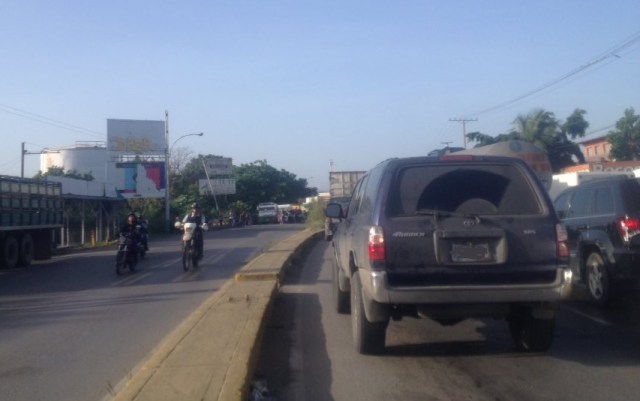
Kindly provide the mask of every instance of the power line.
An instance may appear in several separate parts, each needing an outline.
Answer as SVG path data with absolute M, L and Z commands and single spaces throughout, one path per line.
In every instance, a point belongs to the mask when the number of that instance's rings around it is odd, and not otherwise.
M 41 123 L 76 132 L 92 136 L 98 138 L 104 139 L 107 136 L 103 133 L 95 131 L 82 127 L 67 123 L 40 115 L 3 104 L 0 104 L 0 111 L 15 115 Z
M 585 134 L 585 137 L 593 135 L 598 134 L 603 131 L 608 130 L 611 128 L 615 127 L 615 124 L 612 124 L 595 130 L 593 130 Z
M 604 62 L 612 62 L 623 57 L 623 53 L 638 42 L 640 42 L 640 30 L 614 46 L 612 48 L 597 56 L 594 59 L 579 67 L 528 92 L 512 99 L 468 115 L 479 115 L 505 108 L 524 99 L 528 98 L 538 93 L 555 86 L 568 79 L 575 76 Z M 629 49 L 629 53 L 637 49 Z
M 12 169 L 20 165 L 21 161 L 21 156 L 23 155 L 21 155 L 11 159 L 4 159 L 4 160 L 0 165 L 0 174 L 7 175 L 9 175 L 11 170 Z

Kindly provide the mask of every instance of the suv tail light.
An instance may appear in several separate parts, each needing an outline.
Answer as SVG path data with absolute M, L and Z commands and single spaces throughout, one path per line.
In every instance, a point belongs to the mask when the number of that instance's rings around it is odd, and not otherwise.
M 625 243 L 628 243 L 631 237 L 635 235 L 640 234 L 640 219 L 633 219 L 627 217 L 621 218 L 616 221 L 616 226 L 620 235 Z
M 378 226 L 373 226 L 369 229 L 368 250 L 368 254 L 370 262 L 384 262 L 386 258 L 384 235 L 382 227 Z
M 566 228 L 563 224 L 556 224 L 556 238 L 557 254 L 558 258 L 568 260 L 570 254 L 568 242 L 568 236 Z

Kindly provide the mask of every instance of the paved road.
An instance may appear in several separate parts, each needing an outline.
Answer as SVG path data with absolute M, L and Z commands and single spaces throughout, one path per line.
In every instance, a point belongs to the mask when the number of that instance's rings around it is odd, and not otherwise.
M 640 309 L 637 292 L 626 294 L 629 298 L 611 310 L 603 310 L 581 302 L 582 294 L 578 291 L 576 301 L 563 305 L 559 316 L 556 341 L 548 354 L 523 354 L 514 352 L 506 324 L 496 320 L 469 320 L 455 326 L 443 327 L 429 320 L 408 319 L 390 323 L 387 340 L 387 354 L 383 356 L 361 356 L 352 349 L 350 315 L 336 315 L 331 306 L 331 248 L 328 242 L 319 242 L 303 265 L 291 270 L 276 300 L 268 326 L 257 372 L 277 401 L 348 401 L 499 400 L 530 401 L 549 400 L 630 400 L 640 398 L 640 318 Z
M 67 255 L 35 264 L 27 269 L 0 270 L 0 400 L 99 400 L 109 396 L 114 388 L 129 377 L 136 367 L 154 348 L 168 334 L 209 296 L 231 278 L 236 271 L 254 257 L 304 227 L 293 225 L 253 226 L 206 233 L 205 256 L 199 269 L 185 273 L 181 269 L 178 235 L 161 240 L 151 240 L 151 251 L 135 273 L 117 277 L 114 268 L 115 248 Z

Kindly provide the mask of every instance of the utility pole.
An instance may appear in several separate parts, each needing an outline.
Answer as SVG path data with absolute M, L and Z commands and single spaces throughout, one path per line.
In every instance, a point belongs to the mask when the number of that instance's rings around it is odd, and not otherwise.
M 450 118 L 449 121 L 457 122 L 461 122 L 463 127 L 463 142 L 465 150 L 467 148 L 466 127 L 466 123 L 469 122 L 478 121 L 478 119 L 476 118 Z
M 25 146 L 25 142 L 22 142 L 21 151 L 21 178 L 24 178 L 24 157 L 26 153 Z
M 20 177 L 24 179 L 25 161 L 25 155 L 30 155 L 48 153 L 48 152 L 55 153 L 59 153 L 59 151 L 52 151 L 54 152 L 48 151 L 46 153 L 44 149 L 38 152 L 31 152 L 25 149 L 25 142 L 21 142 L 21 173 Z

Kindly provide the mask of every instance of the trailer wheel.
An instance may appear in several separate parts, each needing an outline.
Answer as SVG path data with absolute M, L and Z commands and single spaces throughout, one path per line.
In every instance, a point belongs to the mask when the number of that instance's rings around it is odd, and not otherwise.
M 30 265 L 33 259 L 34 253 L 34 242 L 32 237 L 30 233 L 25 233 L 22 237 L 20 244 L 20 248 L 18 264 L 25 267 Z
M 19 245 L 17 241 L 13 235 L 7 235 L 2 243 L 2 256 L 1 254 L 3 267 L 10 269 L 16 267 L 18 261 L 19 253 Z

